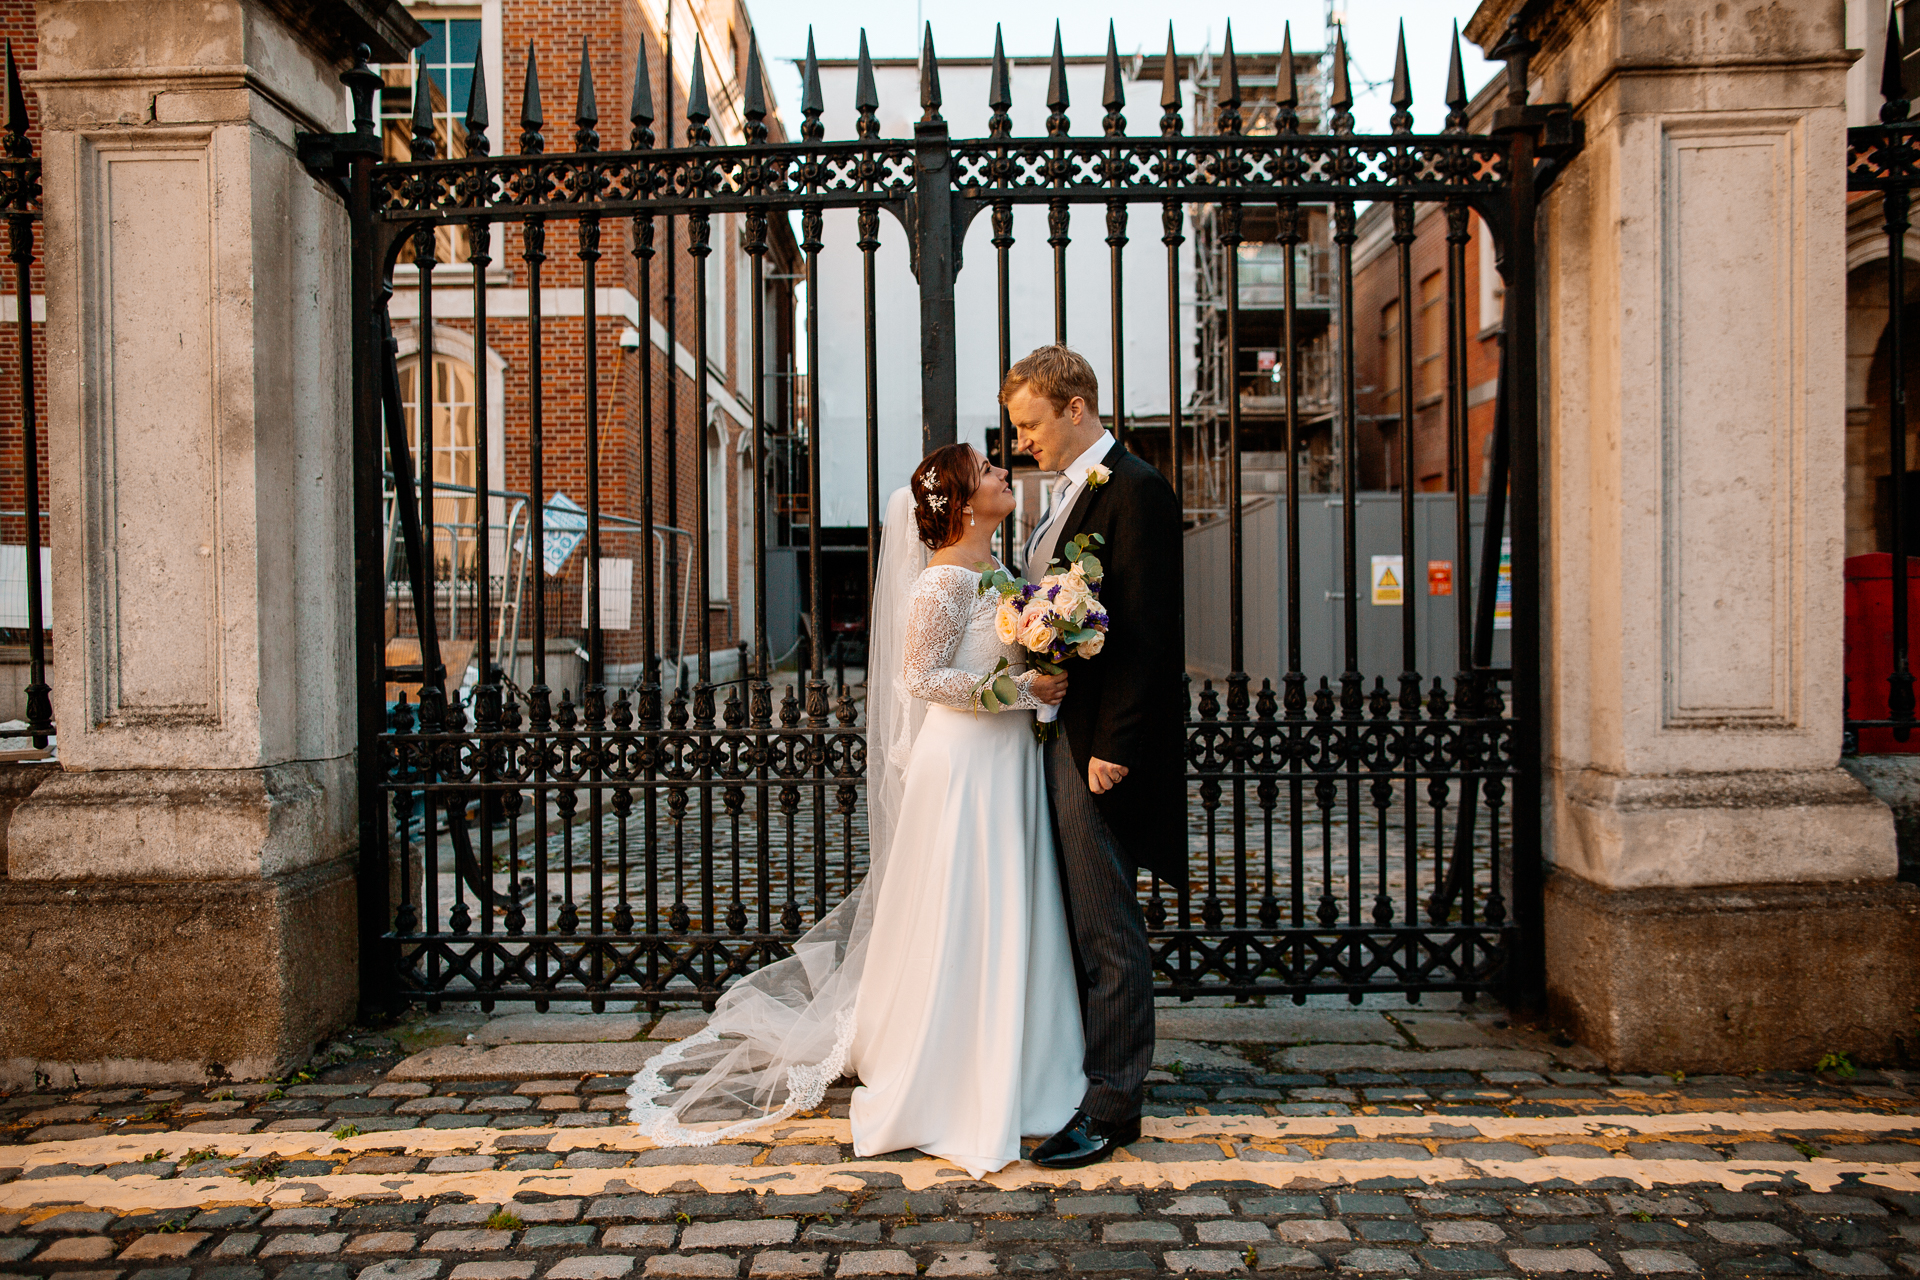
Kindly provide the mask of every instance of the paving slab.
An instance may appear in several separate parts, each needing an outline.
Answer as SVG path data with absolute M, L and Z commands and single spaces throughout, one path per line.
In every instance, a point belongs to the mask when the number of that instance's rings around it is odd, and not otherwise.
M 1155 1011 L 1155 1036 L 1171 1040 L 1256 1044 L 1367 1043 L 1404 1045 L 1404 1039 L 1380 1012 L 1306 1009 L 1289 1006 L 1274 1008 L 1160 1008 Z
M 573 1043 L 633 1041 L 646 1028 L 646 1019 L 634 1014 L 583 1014 L 521 1013 L 495 1018 L 472 1035 L 472 1042 L 480 1045 Z
M 448 1045 L 426 1050 L 402 1061 L 387 1074 L 392 1081 L 522 1080 L 567 1075 L 632 1074 L 662 1048 L 658 1043 L 636 1042 L 545 1044 L 511 1044 L 488 1047 L 476 1045 Z
M 1505 1069 L 1538 1071 L 1550 1066 L 1550 1056 L 1545 1052 L 1517 1049 L 1446 1049 L 1424 1052 L 1381 1045 L 1315 1044 L 1284 1050 L 1279 1057 L 1288 1068 L 1315 1072 L 1365 1070 L 1393 1073 L 1458 1069 L 1479 1071 Z
M 1233 1049 L 1225 1047 L 1212 1047 L 1190 1041 L 1171 1039 L 1157 1039 L 1154 1047 L 1153 1067 L 1165 1069 L 1178 1063 L 1183 1069 L 1206 1068 L 1246 1071 L 1253 1069 L 1243 1056 Z

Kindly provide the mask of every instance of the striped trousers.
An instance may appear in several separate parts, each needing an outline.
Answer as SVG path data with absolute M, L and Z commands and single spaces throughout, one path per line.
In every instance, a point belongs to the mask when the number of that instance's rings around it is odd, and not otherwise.
M 1135 889 L 1136 873 L 1098 809 L 1063 732 L 1045 746 L 1045 774 L 1056 837 L 1056 848 L 1079 987 L 1086 1049 L 1084 1070 L 1090 1084 L 1080 1109 L 1098 1121 L 1119 1122 L 1139 1116 L 1154 1045 L 1154 1014 L 1151 955 Z

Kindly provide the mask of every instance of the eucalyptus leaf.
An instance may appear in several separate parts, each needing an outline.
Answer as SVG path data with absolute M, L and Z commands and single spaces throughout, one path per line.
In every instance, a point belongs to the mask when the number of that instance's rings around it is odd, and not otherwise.
M 1017 702 L 1020 695 L 1017 686 L 1011 677 L 1002 675 L 996 680 L 993 687 L 994 692 L 1002 702 L 1009 706 Z

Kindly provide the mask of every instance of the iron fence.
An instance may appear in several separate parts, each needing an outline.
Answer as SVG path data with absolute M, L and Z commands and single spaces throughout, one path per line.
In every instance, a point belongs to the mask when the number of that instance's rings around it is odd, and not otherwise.
M 1906 362 L 1910 345 L 1905 248 L 1914 191 L 1920 187 L 1920 120 L 1914 119 L 1906 69 L 1909 58 L 1901 33 L 1901 11 L 1897 5 L 1888 12 L 1878 124 L 1848 129 L 1847 191 L 1879 195 L 1887 244 L 1887 481 L 1882 495 L 1884 544 L 1890 554 L 1889 647 L 1885 668 L 1860 671 L 1847 682 L 1843 748 L 1846 752 L 1897 749 L 1911 741 L 1915 725 L 1916 702 L 1911 658 L 1911 555 L 1920 544 L 1914 530 L 1915 475 L 1907 467 Z M 1875 633 L 1879 624 L 1871 614 L 1860 621 Z M 1866 643 L 1878 635 L 1852 637 Z
M 1412 314 L 1409 257 L 1416 205 L 1442 204 L 1452 230 L 1446 267 L 1447 424 L 1466 459 L 1465 250 L 1470 209 L 1495 231 L 1509 300 L 1495 457 L 1477 589 L 1464 572 L 1455 598 L 1458 670 L 1421 673 L 1414 609 L 1400 611 L 1401 670 L 1362 672 L 1353 507 L 1343 525 L 1343 643 L 1339 670 L 1302 669 L 1297 479 L 1287 470 L 1285 669 L 1246 671 L 1239 403 L 1227 396 L 1230 674 L 1190 690 L 1186 739 L 1192 868 L 1178 884 L 1143 878 L 1140 893 L 1163 990 L 1184 995 L 1487 989 L 1536 983 L 1540 965 L 1539 699 L 1534 220 L 1538 193 L 1579 142 L 1567 109 L 1527 103 L 1528 41 L 1516 26 L 1493 52 L 1509 64 L 1508 102 L 1491 133 L 1470 133 L 1456 34 L 1443 131 L 1415 135 L 1404 55 L 1395 74 L 1391 133 L 1355 135 L 1345 45 L 1333 50 L 1326 133 L 1302 132 L 1289 34 L 1272 133 L 1246 134 L 1230 32 L 1203 131 L 1188 133 L 1170 35 L 1156 136 L 1127 133 L 1125 81 L 1110 37 L 1099 135 L 1072 134 L 1064 65 L 1056 39 L 1045 137 L 1013 137 L 1008 63 L 996 47 L 982 137 L 951 138 L 930 30 L 923 49 L 912 138 L 881 137 L 872 66 L 861 46 L 854 139 L 826 140 L 820 79 L 809 48 L 797 141 L 770 141 L 757 46 L 748 48 L 742 144 L 713 145 L 702 58 L 694 57 L 681 146 L 660 147 L 646 51 L 634 67 L 626 150 L 601 150 L 596 92 L 583 50 L 570 152 L 550 153 L 532 53 L 525 67 L 518 153 L 493 156 L 480 71 L 466 113 L 465 156 L 437 159 L 425 88 L 416 101 L 413 159 L 382 161 L 370 104 L 380 78 L 363 64 L 344 76 L 355 102 L 355 131 L 302 139 L 310 166 L 338 185 L 353 219 L 363 792 L 363 927 L 371 975 L 409 999 L 713 999 L 731 979 L 786 953 L 797 933 L 840 900 L 865 867 L 863 699 L 859 687 L 826 683 L 826 645 L 812 645 L 808 670 L 779 686 L 767 652 L 766 502 L 754 502 L 759 580 L 740 680 L 716 682 L 711 634 L 698 637 L 698 681 L 663 692 L 653 628 L 633 687 L 606 687 L 598 588 L 597 466 L 588 467 L 586 689 L 553 697 L 536 643 L 530 687 L 500 681 L 488 650 L 487 593 L 477 599 L 480 682 L 468 701 L 447 700 L 432 608 L 419 613 L 420 664 L 382 669 L 381 485 L 420 496 L 400 509 L 412 601 L 436 599 L 421 530 L 430 526 L 435 481 L 409 454 L 386 299 L 403 248 L 418 264 L 421 332 L 432 333 L 436 227 L 467 229 L 476 347 L 487 343 L 487 267 L 496 228 L 516 229 L 528 283 L 529 492 L 544 494 L 540 283 L 554 225 L 570 226 L 588 301 L 585 453 L 599 458 L 593 290 L 606 227 L 634 258 L 641 333 L 652 319 L 656 224 L 697 264 L 710 253 L 714 215 L 743 214 L 752 272 L 753 387 L 764 387 L 768 219 L 797 218 L 806 280 L 822 279 L 826 209 L 855 210 L 862 290 L 868 569 L 881 536 L 876 357 L 876 253 L 883 210 L 905 227 L 918 286 L 925 445 L 956 438 L 954 281 L 968 224 L 987 214 L 997 276 L 1000 369 L 1008 367 L 1014 206 L 1047 208 L 1055 331 L 1066 339 L 1066 254 L 1077 209 L 1095 212 L 1111 254 L 1113 382 L 1126 379 L 1120 278 L 1133 209 L 1144 206 L 1167 253 L 1171 477 L 1183 493 L 1180 290 L 1187 210 L 1207 205 L 1226 257 L 1224 342 L 1236 347 L 1242 209 L 1260 203 L 1277 214 L 1287 387 L 1293 389 L 1303 210 L 1329 207 L 1335 226 L 1331 287 L 1343 300 L 1343 485 L 1354 493 L 1353 249 L 1358 204 L 1393 204 L 1403 314 Z M 677 376 L 642 361 L 639 522 L 653 527 L 659 440 L 671 465 Z M 1494 585 L 1502 530 L 1512 532 L 1512 665 L 1491 665 Z M 696 449 L 695 600 L 708 598 L 707 459 Z M 811 634 L 827 635 L 820 522 L 808 520 Z M 820 402 L 818 290 L 807 289 L 805 403 Z M 811 408 L 805 426 L 806 491 L 818 495 L 824 453 Z M 1401 476 L 1403 564 L 1414 564 L 1413 476 Z M 649 558 L 641 563 L 640 612 L 652 618 L 663 588 Z M 388 708 L 381 692 L 396 677 L 421 683 L 421 701 Z M 485 503 L 480 504 L 475 573 L 488 580 Z M 1410 398 L 1414 354 L 1409 327 L 1397 352 Z M 754 430 L 754 474 L 765 478 L 768 428 Z M 1288 391 L 1288 456 L 1297 444 L 1297 391 Z M 694 270 L 694 313 L 706 314 L 706 272 Z M 1005 415 L 988 447 L 1012 460 Z M 548 635 L 542 592 L 533 592 L 534 633 Z M 693 368 L 708 367 L 705 325 L 698 325 Z M 690 379 L 702 419 L 711 393 L 705 377 Z M 530 539 L 541 545 L 543 503 L 532 502 Z M 430 456 L 432 420 L 421 412 L 420 456 Z M 1471 545 L 1463 500 L 1454 545 Z M 676 124 L 670 76 L 662 123 Z
M 23 527 L 25 646 L 28 678 L 24 693 L 26 734 L 35 751 L 48 748 L 55 726 L 47 666 L 43 568 L 39 551 L 45 537 L 40 486 L 41 466 L 33 307 L 36 237 L 42 216 L 41 162 L 30 136 L 30 119 L 11 39 L 6 44 L 5 120 L 0 127 L 0 212 L 8 231 L 8 256 L 13 266 L 12 290 L 15 307 L 15 368 L 9 372 L 18 380 L 19 456 Z

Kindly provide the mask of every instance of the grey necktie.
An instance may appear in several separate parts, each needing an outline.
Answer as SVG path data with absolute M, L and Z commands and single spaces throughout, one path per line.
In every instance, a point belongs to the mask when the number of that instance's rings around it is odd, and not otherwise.
M 1023 574 L 1030 577 L 1043 571 L 1052 558 L 1058 542 L 1059 530 L 1068 514 L 1064 509 L 1067 492 L 1072 482 L 1064 475 L 1055 482 L 1053 503 L 1047 515 L 1030 536 L 1023 557 Z

